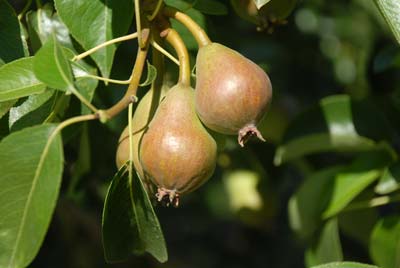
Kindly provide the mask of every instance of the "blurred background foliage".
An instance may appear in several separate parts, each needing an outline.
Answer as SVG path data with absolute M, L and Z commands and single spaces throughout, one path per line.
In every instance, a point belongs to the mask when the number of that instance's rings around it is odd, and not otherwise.
M 400 49 L 373 1 L 357 0 L 341 0 L 331 1 L 317 0 L 299 1 L 284 25 L 277 26 L 273 30 L 258 32 L 254 24 L 240 18 L 234 11 L 229 1 L 197 1 L 197 6 L 183 1 L 170 0 L 165 1 L 184 10 L 206 28 L 212 40 L 231 47 L 262 66 L 269 73 L 275 94 L 268 114 L 261 124 L 261 130 L 267 142 L 252 141 L 243 149 L 236 144 L 235 137 L 228 138 L 219 154 L 217 169 L 212 179 L 197 191 L 183 198 L 180 208 L 176 209 L 160 207 L 156 208 L 166 239 L 169 251 L 169 262 L 161 265 L 149 256 L 133 257 L 126 263 L 105 265 L 101 241 L 101 214 L 107 188 L 115 171 L 115 153 L 120 133 L 127 124 L 125 113 L 104 126 L 95 122 L 63 132 L 65 147 L 65 165 L 62 192 L 48 234 L 38 256 L 30 267 L 192 267 L 277 267 L 308 267 L 333 261 L 356 261 L 375 264 L 384 268 L 400 267 L 397 261 L 400 238 L 399 195 L 400 165 L 398 161 L 400 117 Z M 119 45 L 111 73 L 111 78 L 122 79 L 129 77 L 136 53 L 136 40 Z M 123 95 L 125 86 L 99 84 L 94 101 L 98 107 L 109 107 Z M 192 65 L 195 61 L 196 43 L 180 25 L 173 23 L 183 36 L 191 52 Z M 168 63 L 168 76 L 172 83 L 177 80 L 177 67 Z M 65 114 L 73 114 L 81 108 L 76 100 L 71 99 L 71 105 Z M 216 12 L 206 15 L 208 2 L 218 2 Z M 15 0 L 10 2 L 19 14 L 25 2 Z M 48 1 L 51 15 L 52 2 Z

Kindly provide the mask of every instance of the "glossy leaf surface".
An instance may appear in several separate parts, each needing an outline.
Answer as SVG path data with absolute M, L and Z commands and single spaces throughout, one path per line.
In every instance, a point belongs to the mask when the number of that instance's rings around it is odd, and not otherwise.
M 384 151 L 377 151 L 363 154 L 354 160 L 353 163 L 344 170 L 335 176 L 335 181 L 332 190 L 329 204 L 323 213 L 323 217 L 327 218 L 332 216 L 339 212 L 344 208 L 359 194 L 382 174 L 384 168 L 391 160 L 391 156 Z
M 49 4 L 45 4 L 44 6 L 35 11 L 31 11 L 27 13 L 26 17 L 28 22 L 28 28 L 30 39 L 30 41 L 34 51 L 36 51 L 54 34 L 59 43 L 63 46 L 71 49 L 75 49 L 74 48 L 68 29 L 65 25 L 60 19 L 57 13 L 54 13 L 53 7 Z
M 56 202 L 60 185 L 63 167 L 63 153 L 61 137 L 58 133 L 51 143 L 47 144 L 55 129 L 56 125 L 44 125 L 28 128 L 14 133 L 3 139 L 0 144 L 0 174 L 0 183 L 1 187 L 0 192 L 0 267 L 24 267 L 28 265 L 38 252 L 47 231 Z
M 310 267 L 313 268 L 380 268 L 377 266 L 354 262 L 332 262 L 334 263 L 330 263 L 316 266 Z
M 289 127 L 284 138 L 284 144 L 279 147 L 276 153 L 274 161 L 276 165 L 307 155 L 322 152 L 353 152 L 370 150 L 375 148 L 377 144 L 376 142 L 385 139 L 390 138 L 392 132 L 381 112 L 374 106 L 368 102 L 359 102 L 353 101 L 348 95 L 337 95 L 324 98 L 320 102 L 318 106 L 314 107 L 300 115 Z M 367 127 L 370 124 L 375 124 L 374 128 Z
M 314 233 L 322 221 L 322 214 L 329 201 L 330 196 L 334 183 L 335 176 L 345 168 L 343 167 L 333 167 L 316 172 L 307 178 L 295 194 L 290 198 L 288 206 L 289 218 L 291 228 L 297 232 L 301 236 L 308 237 Z M 319 202 L 315 202 L 315 200 L 319 200 Z
M 73 89 L 73 77 L 70 63 L 66 57 L 63 50 L 61 46 L 53 35 L 42 47 L 37 53 L 34 58 L 34 63 L 33 67 L 36 77 L 44 83 L 53 88 L 58 89 L 63 91 L 67 91 Z
M 48 90 L 43 93 L 29 96 L 27 100 L 17 107 L 13 107 L 10 111 L 9 120 L 9 128 L 13 131 L 21 129 L 28 126 L 32 126 L 36 124 L 41 124 L 52 112 L 54 108 L 57 99 L 53 90 Z
M 336 218 L 327 221 L 319 235 L 319 237 L 306 252 L 305 255 L 307 266 L 308 267 L 320 264 L 336 261 L 343 261 L 343 255 L 342 248 L 340 240 L 338 222 Z
M 377 223 L 372 233 L 370 243 L 370 251 L 374 262 L 383 268 L 396 268 L 400 267 L 400 256 L 399 252 L 400 244 L 400 218 L 397 216 L 390 216 L 382 219 Z
M 114 177 L 107 194 L 103 212 L 103 236 L 105 255 L 108 262 L 113 262 L 123 260 L 129 257 L 133 252 L 138 253 L 148 252 L 161 262 L 167 261 L 167 254 L 166 247 L 162 232 L 158 221 L 146 192 L 139 178 L 134 174 L 132 178 L 132 182 L 130 182 L 129 173 L 125 164 Z
M 125 34 L 132 21 L 133 13 L 133 1 L 129 0 L 93 0 L 89 1 L 83 0 L 56 0 L 55 3 L 58 14 L 76 40 L 80 43 L 85 50 L 88 50 L 111 39 L 119 37 Z M 116 49 L 116 45 L 114 44 L 100 50 L 91 55 L 93 59 L 97 64 L 100 69 L 103 76 L 108 78 L 112 65 L 114 56 Z
M 22 58 L 7 64 L 0 67 L 0 101 L 4 101 L 16 99 L 38 93 L 43 92 L 46 87 L 42 82 L 37 79 L 33 71 L 33 57 L 29 57 L 25 58 Z
M 379 9 L 390 28 L 398 42 L 400 45 L 400 2 L 396 0 L 374 0 L 374 1 Z

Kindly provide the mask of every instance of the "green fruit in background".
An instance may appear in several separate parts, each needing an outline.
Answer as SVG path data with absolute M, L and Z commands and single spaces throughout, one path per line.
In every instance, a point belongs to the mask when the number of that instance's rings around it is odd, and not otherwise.
M 217 147 L 216 143 L 212 137 L 203 126 L 196 114 L 194 103 L 194 90 L 190 87 L 178 84 L 169 91 L 164 99 L 161 103 L 156 113 L 143 137 L 140 149 L 140 161 L 144 171 L 146 178 L 150 179 L 158 188 L 157 196 L 159 200 L 178 207 L 179 201 L 179 196 L 192 191 L 196 189 L 209 179 L 213 173 L 216 165 L 216 157 Z
M 253 23 L 259 25 L 260 23 L 259 11 L 253 1 L 254 0 L 231 0 L 231 4 L 235 12 L 243 19 Z
M 273 29 L 273 26 L 286 23 L 286 19 L 292 12 L 296 6 L 297 0 L 272 0 L 265 5 L 259 10 L 257 8 L 253 0 L 231 0 L 231 3 L 236 13 L 242 18 L 257 25 L 259 30 L 269 29 Z
M 270 20 L 270 21 L 279 20 L 283 20 L 287 18 L 292 12 L 296 6 L 297 0 L 271 0 L 271 1 L 261 8 L 260 13 L 263 16 L 268 16 Z
M 242 147 L 249 137 L 256 136 L 260 139 L 264 140 L 261 134 L 257 129 L 257 125 L 267 111 L 272 97 L 272 86 L 268 75 L 256 64 L 239 53 L 227 47 L 217 43 L 212 43 L 199 49 L 196 62 L 196 89 L 195 99 L 197 112 L 202 122 L 209 128 L 219 133 L 231 135 L 237 134 L 239 143 Z
M 133 156 L 133 163 L 136 171 L 139 175 L 142 180 L 146 180 L 145 179 L 139 159 L 139 148 L 142 137 L 144 132 L 147 128 L 157 109 L 158 105 L 161 100 L 165 95 L 169 88 L 166 86 L 162 86 L 161 91 L 159 90 L 150 89 L 140 101 L 136 109 L 132 119 L 132 134 Z M 116 154 L 116 164 L 118 168 L 125 164 L 129 159 L 129 130 L 128 125 L 122 133 L 120 137 L 119 142 L 118 148 Z

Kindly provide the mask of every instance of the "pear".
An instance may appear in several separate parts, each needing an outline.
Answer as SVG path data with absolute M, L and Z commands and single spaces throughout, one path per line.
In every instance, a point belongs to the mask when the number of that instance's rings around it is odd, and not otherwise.
M 194 91 L 190 86 L 186 86 L 179 82 L 178 84 L 171 88 L 159 106 L 149 126 L 142 139 L 140 151 L 140 160 L 145 176 L 153 182 L 158 188 L 158 192 L 156 195 L 159 200 L 178 207 L 180 195 L 188 193 L 196 189 L 210 178 L 216 166 L 216 159 L 217 147 L 216 143 L 212 137 L 206 130 L 199 119 L 196 114 L 194 103 Z
M 200 48 L 196 60 L 196 77 L 195 103 L 197 112 L 202 122 L 209 128 L 217 132 L 230 135 L 237 134 L 239 143 L 242 147 L 251 136 L 255 136 L 264 141 L 264 139 L 256 126 L 263 117 L 267 111 L 272 97 L 272 86 L 268 75 L 256 64 L 239 53 L 227 47 L 217 43 L 211 43 Z
M 165 95 L 169 88 L 168 86 L 163 85 L 160 90 L 155 89 L 151 88 L 143 97 L 138 104 L 132 119 L 132 139 L 133 159 L 133 163 L 136 171 L 140 178 L 144 181 L 147 186 L 147 189 L 149 189 L 150 184 L 145 178 L 139 159 L 139 153 L 140 143 L 144 133 L 154 115 L 158 105 L 161 100 Z M 129 159 L 129 129 L 127 125 L 120 136 L 118 148 L 116 154 L 116 164 L 118 168 L 125 164 Z

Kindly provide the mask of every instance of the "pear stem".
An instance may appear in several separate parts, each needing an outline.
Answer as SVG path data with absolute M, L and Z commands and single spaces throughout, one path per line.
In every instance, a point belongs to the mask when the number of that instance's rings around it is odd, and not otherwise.
M 172 45 L 172 46 L 175 50 L 178 56 L 179 62 L 179 76 L 178 83 L 180 83 L 186 86 L 190 86 L 190 82 L 191 72 L 190 68 L 189 55 L 186 47 L 182 39 L 176 30 L 175 30 L 171 28 L 167 28 L 160 33 L 161 37 L 165 37 L 166 41 Z
M 191 32 L 199 46 L 200 47 L 202 47 L 210 44 L 212 42 L 211 41 L 205 31 L 190 17 L 184 13 L 174 8 L 170 7 L 164 7 L 163 12 L 166 16 L 170 17 L 175 19 L 181 23 Z
M 179 60 L 177 59 L 167 51 L 160 45 L 155 41 L 153 40 L 152 39 L 151 44 L 152 46 L 167 57 L 177 65 L 179 66 Z
M 135 15 L 136 21 L 136 25 L 138 36 L 138 44 L 140 48 L 145 48 L 146 44 L 145 43 L 142 39 L 142 31 L 141 18 L 141 14 L 140 1 L 138 0 L 134 0 Z
M 147 16 L 147 20 L 150 21 L 154 20 L 160 11 L 162 7 L 163 3 L 163 0 L 158 0 L 157 4 L 151 15 Z
M 157 75 L 154 81 L 152 86 L 160 90 L 163 84 L 164 80 L 165 66 L 164 57 L 163 53 L 159 51 L 159 49 L 153 47 L 152 52 L 152 63 L 155 67 L 157 70 Z M 162 41 L 160 38 L 159 33 L 157 30 L 153 30 L 152 41 L 156 42 L 157 41 L 161 43 Z
M 18 19 L 21 20 L 22 20 L 22 19 L 25 14 L 29 9 L 32 3 L 32 0 L 28 0 L 25 5 L 24 7 L 18 16 Z
M 154 48 L 152 50 L 152 63 L 155 67 L 157 71 L 157 75 L 151 86 L 150 91 L 153 91 L 152 96 L 151 104 L 149 114 L 148 120 L 146 124 L 147 125 L 149 124 L 155 113 L 159 104 L 161 98 L 162 92 L 162 88 L 164 83 L 165 65 L 164 55 L 158 50 Z M 163 41 L 160 39 L 159 33 L 155 28 L 153 31 L 153 38 L 158 41 L 161 42 Z
M 136 32 L 134 33 L 116 38 L 103 43 L 91 49 L 90 49 L 83 53 L 75 56 L 74 57 L 72 60 L 73 61 L 77 61 L 82 59 L 93 53 L 102 48 L 116 43 L 133 39 L 138 37 L 138 33 Z
M 95 79 L 101 81 L 103 81 L 107 83 L 124 84 L 129 84 L 130 82 L 130 78 L 127 80 L 119 80 L 107 78 L 102 77 L 88 74 L 83 76 L 82 77 Z
M 120 101 L 110 108 L 104 111 L 106 119 L 112 118 L 126 108 L 129 104 L 133 102 L 137 99 L 136 95 L 137 89 L 139 85 L 143 70 L 144 64 L 145 64 L 149 46 L 149 38 L 150 30 L 147 28 L 142 29 L 142 40 L 145 44 L 144 48 L 139 47 L 134 67 L 132 71 L 131 79 L 127 91 L 123 97 Z

